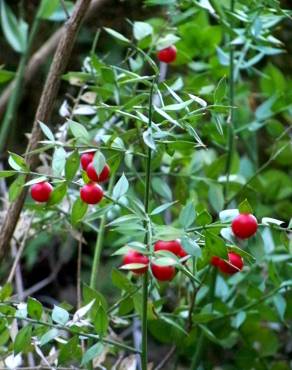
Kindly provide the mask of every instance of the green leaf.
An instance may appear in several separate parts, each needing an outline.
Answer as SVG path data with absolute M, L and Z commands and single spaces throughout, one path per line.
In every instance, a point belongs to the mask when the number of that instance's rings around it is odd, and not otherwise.
M 69 156 L 66 161 L 65 168 L 65 176 L 68 181 L 74 180 L 73 179 L 74 177 L 79 168 L 80 163 L 80 159 L 79 154 L 77 150 L 74 150 Z
M 243 214 L 252 214 L 253 212 L 253 210 L 249 203 L 247 199 L 244 200 L 244 201 L 239 204 L 238 208 L 240 213 Z
M 240 311 L 240 313 L 239 311 L 233 319 L 232 319 L 231 323 L 232 327 L 236 328 L 237 329 L 243 324 L 247 316 L 245 311 Z
M 75 138 L 83 143 L 87 144 L 90 140 L 90 137 L 88 132 L 85 127 L 77 122 L 70 120 L 68 121 L 69 127 L 69 128 Z
M 5 178 L 10 177 L 18 173 L 18 171 L 14 171 L 9 170 L 5 171 L 0 171 L 0 178 Z
M 124 173 L 122 175 L 114 187 L 113 192 L 113 198 L 117 200 L 127 193 L 129 187 L 129 183 Z
M 22 190 L 25 183 L 25 175 L 19 175 L 13 182 L 10 186 L 9 189 L 9 201 L 12 202 L 16 200 L 20 194 Z
M 44 134 L 50 141 L 54 142 L 55 140 L 54 136 L 52 132 L 49 127 L 40 121 L 38 121 L 39 124 L 41 129 Z
M 26 325 L 28 326 L 23 327 L 17 334 L 15 338 L 14 345 L 14 355 L 16 355 L 21 352 L 24 353 L 25 353 L 29 350 L 31 343 L 32 330 L 32 326 L 30 325 Z
M 56 148 L 54 152 L 52 162 L 52 166 L 53 174 L 56 176 L 62 176 L 63 171 L 65 167 L 66 161 L 66 152 L 63 147 L 58 147 L 60 148 Z
M 145 144 L 150 148 L 155 151 L 156 149 L 156 145 L 154 140 L 153 137 L 152 129 L 150 127 L 145 131 L 143 133 L 143 139 Z
M 128 39 L 124 36 L 118 32 L 110 28 L 104 27 L 104 30 L 113 37 L 118 40 L 126 43 L 130 43 L 130 40 Z
M 10 80 L 14 78 L 15 74 L 14 72 L 6 70 L 0 68 L 0 84 L 3 84 L 10 81 Z
M 81 365 L 82 366 L 86 365 L 88 363 L 93 360 L 97 357 L 100 356 L 104 349 L 104 348 L 103 344 L 99 342 L 90 347 L 85 353 L 82 358 Z
M 224 202 L 223 187 L 220 185 L 211 184 L 211 185 L 209 188 L 209 192 L 208 194 L 209 200 L 214 210 L 218 213 L 222 210 L 224 206 Z
M 163 37 L 158 40 L 156 46 L 158 51 L 159 50 L 164 49 L 168 47 L 173 45 L 181 39 L 175 35 L 171 34 L 167 34 L 167 35 Z
M 152 180 L 152 186 L 155 192 L 162 196 L 164 198 L 169 201 L 172 201 L 172 193 L 170 188 L 166 181 L 165 182 L 162 178 L 156 177 L 155 176 Z
M 144 22 L 136 21 L 138 22 L 134 22 L 133 31 L 133 32 L 135 39 L 140 40 L 152 34 L 153 32 L 153 27 L 149 24 L 145 22 Z
M 25 183 L 25 186 L 31 186 L 31 185 L 46 181 L 47 179 L 47 177 L 43 176 L 39 177 L 38 177 L 31 180 Z
M 197 242 L 187 237 L 183 237 L 181 240 L 182 245 L 185 251 L 189 254 L 194 257 L 200 257 L 202 253 L 200 246 L 197 243 Z
M 61 202 L 64 197 L 67 193 L 67 188 L 68 190 L 67 184 L 64 182 L 54 188 L 52 194 L 51 192 L 50 198 L 48 202 L 48 205 L 55 205 Z
M 97 309 L 100 305 L 106 310 L 108 305 L 107 304 L 106 300 L 102 294 L 94 289 L 90 288 L 88 285 L 84 284 L 83 285 L 83 296 L 84 304 L 88 304 L 89 303 L 93 300 L 95 300 L 94 307 L 94 308 L 90 311 L 95 313 Z
M 64 309 L 60 307 L 55 305 L 52 312 L 52 320 L 59 324 L 64 325 L 68 322 L 69 318 L 69 313 Z
M 42 0 L 41 5 L 37 14 L 37 16 L 38 18 L 47 19 L 55 12 L 59 5 L 59 0 Z
M 109 322 L 106 311 L 104 309 L 101 305 L 98 308 L 94 321 L 94 326 L 97 333 L 98 334 L 102 336 L 106 335 L 108 328 Z
M 58 358 L 58 365 L 62 365 L 67 363 L 76 362 L 81 361 L 80 360 L 82 356 L 82 351 L 79 345 L 78 337 L 76 336 L 75 336 L 69 340 L 66 344 L 61 347 Z
M 209 232 L 206 232 L 205 241 L 207 250 L 211 252 L 212 256 L 216 256 L 220 257 L 224 259 L 228 259 L 227 249 L 225 243 L 221 238 L 214 234 Z
M 76 226 L 82 220 L 86 213 L 88 208 L 88 204 L 84 202 L 79 198 L 77 198 L 73 205 L 71 213 L 71 222 L 73 226 Z
M 1 21 L 2 29 L 6 39 L 9 43 L 12 48 L 17 52 L 22 53 L 24 52 L 27 46 L 27 42 L 28 26 L 22 19 L 18 21 L 13 13 L 4 0 L 2 0 L 0 5 L 1 5 L 0 9 L 1 13 Z
M 54 329 L 51 329 L 41 337 L 40 342 L 40 346 L 42 346 L 48 343 L 52 340 L 56 338 L 57 337 L 59 332 L 58 331 L 56 328 L 52 328 Z
M 199 226 L 204 226 L 212 223 L 212 216 L 205 210 L 204 210 L 197 216 L 196 223 Z
M 169 208 L 176 203 L 176 201 L 174 202 L 169 202 L 161 205 L 155 208 L 150 214 L 152 216 L 156 215 L 164 211 Z
M 11 167 L 17 171 L 21 170 L 26 171 L 28 170 L 28 168 L 27 166 L 24 158 L 15 153 L 9 152 L 10 156 L 9 154 L 8 162 Z
M 180 225 L 186 229 L 190 226 L 192 225 L 195 220 L 196 216 L 196 212 L 192 202 L 189 202 L 182 210 L 179 216 L 179 221 Z
M 96 153 L 94 155 L 93 161 L 93 165 L 98 175 L 100 175 L 104 168 L 106 164 L 106 160 L 104 156 L 101 151 L 96 151 Z
M 273 298 L 273 302 L 276 308 L 278 313 L 281 320 L 284 321 L 284 316 L 286 311 L 287 305 L 286 301 L 282 295 L 280 294 L 276 294 Z
M 27 307 L 28 315 L 32 318 L 39 320 L 41 319 L 43 308 L 41 303 L 35 299 L 31 297 L 29 297 L 27 303 Z
M 134 290 L 135 288 L 135 286 L 123 273 L 116 269 L 113 269 L 112 272 L 112 281 L 114 285 L 118 288 L 127 292 L 130 292 Z

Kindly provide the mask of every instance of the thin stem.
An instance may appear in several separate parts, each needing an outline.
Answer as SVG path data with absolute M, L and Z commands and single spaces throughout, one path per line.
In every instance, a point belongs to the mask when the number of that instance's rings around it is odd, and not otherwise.
M 94 340 L 99 341 L 101 340 L 100 336 L 94 334 L 86 333 L 79 331 L 74 328 L 73 330 L 69 327 L 57 324 L 58 325 L 47 322 L 41 321 L 29 318 L 21 318 L 21 319 L 13 315 L 7 315 L 1 314 L 0 316 L 13 319 L 22 320 L 29 323 L 37 325 L 40 325 L 57 329 L 65 331 L 70 333 L 74 335 L 78 334 L 77 335 L 91 339 L 96 339 Z M 116 346 L 118 348 L 130 351 L 136 353 L 140 353 L 140 351 L 123 343 L 111 339 L 103 338 L 102 337 L 102 341 L 105 343 Z
M 11 131 L 11 126 L 12 120 L 18 108 L 20 99 L 23 91 L 24 78 L 26 65 L 28 60 L 29 56 L 34 40 L 39 28 L 40 23 L 40 19 L 36 16 L 34 19 L 30 33 L 26 49 L 22 55 L 20 61 L 16 74 L 15 81 L 15 85 L 12 93 L 9 100 L 7 108 L 2 124 L 0 134 L 0 154 L 4 151 L 8 136 Z
M 77 266 L 77 308 L 79 309 L 81 306 L 81 274 L 82 256 L 82 241 L 83 235 L 81 231 L 80 239 L 78 242 L 78 247 Z
M 196 351 L 193 358 L 191 365 L 190 370 L 197 370 L 199 363 L 200 365 L 201 359 L 202 351 L 204 347 L 205 337 L 203 332 L 201 331 L 199 335 L 198 342 L 197 341 Z M 213 303 L 215 291 L 217 275 L 217 270 L 213 268 L 211 279 L 211 281 L 209 293 L 209 302 Z
M 148 355 L 147 340 L 147 323 L 148 289 L 148 285 L 149 275 L 147 270 L 143 278 L 142 301 L 142 343 L 141 364 L 142 370 L 147 370 Z M 150 187 L 151 177 L 151 167 L 152 151 L 150 147 L 148 147 L 147 154 L 146 170 L 145 187 L 144 201 L 145 213 L 148 214 L 149 210 Z M 152 113 L 153 99 L 154 87 L 156 82 L 156 78 L 152 84 L 149 97 L 148 128 L 151 128 L 152 120 Z M 150 250 L 151 245 L 151 234 L 149 231 L 150 226 L 147 220 L 143 223 L 147 229 L 145 236 L 145 244 L 147 249 Z
M 101 218 L 99 227 L 99 231 L 97 237 L 95 248 L 91 274 L 90 281 L 90 286 L 92 289 L 96 288 L 96 282 L 98 274 L 98 270 L 99 266 L 101 253 L 103 244 L 104 234 L 106 223 L 106 215 L 104 214 Z M 115 176 L 111 176 L 109 186 L 108 192 L 111 194 L 115 180 Z M 110 199 L 112 198 L 108 197 L 106 197 Z
M 228 120 L 228 149 L 226 163 L 226 170 L 225 168 L 226 176 L 226 181 L 224 190 L 225 200 L 228 194 L 229 186 L 229 181 L 231 169 L 233 152 L 234 150 L 234 90 L 235 86 L 234 71 L 234 48 L 232 44 L 231 46 L 231 41 L 232 37 L 230 32 L 229 43 L 229 49 L 230 47 L 229 56 L 230 61 L 229 64 L 229 96 L 230 114 Z M 235 0 L 231 0 L 230 10 L 233 14 L 235 5 Z

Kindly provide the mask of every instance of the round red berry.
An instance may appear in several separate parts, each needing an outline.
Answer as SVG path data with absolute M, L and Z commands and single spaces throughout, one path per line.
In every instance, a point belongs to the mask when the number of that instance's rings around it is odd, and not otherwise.
M 232 225 L 231 225 L 234 235 L 238 237 L 238 238 L 245 239 L 250 237 L 256 233 L 258 226 L 257 219 L 251 214 L 240 214 L 232 221 Z
M 132 272 L 139 275 L 143 274 L 147 271 L 148 267 L 149 260 L 148 257 L 134 250 L 130 250 L 123 258 L 123 265 L 136 263 L 137 264 L 144 264 L 147 266 L 140 268 L 131 270 Z
M 158 240 L 154 245 L 154 251 L 165 250 L 171 252 L 176 255 L 179 256 L 182 251 L 182 247 L 179 241 L 175 240 L 167 241 Z
M 160 62 L 169 63 L 175 62 L 177 54 L 177 50 L 175 46 L 170 46 L 168 47 L 163 49 L 159 51 L 158 50 L 157 56 Z
M 103 191 L 102 187 L 97 184 L 91 183 L 84 185 L 80 190 L 80 196 L 83 202 L 87 203 L 88 204 L 95 204 L 99 203 L 102 199 L 104 194 Z
M 101 173 L 98 175 L 94 167 L 92 161 L 87 167 L 86 171 L 88 176 L 92 181 L 97 182 L 104 182 L 109 178 L 110 172 L 110 167 L 106 164 L 103 169 Z
M 228 262 L 222 259 L 221 258 L 218 264 L 219 265 L 217 265 L 220 271 L 226 274 L 232 275 L 242 270 L 244 264 L 243 260 L 241 256 L 233 252 L 229 252 L 231 253 L 228 253 Z
M 216 267 L 218 267 L 220 264 L 222 260 L 222 259 L 217 256 L 213 256 L 211 260 L 211 264 Z
M 171 281 L 174 277 L 176 273 L 176 271 L 174 267 L 172 266 L 160 266 L 153 263 L 151 264 L 151 268 L 153 275 L 157 280 L 162 281 Z
M 39 182 L 41 183 L 37 183 L 31 186 L 31 195 L 32 199 L 38 202 L 46 202 L 49 200 L 51 193 L 53 190 L 53 188 L 51 184 L 47 182 Z
M 93 160 L 94 154 L 96 153 L 92 152 L 86 152 L 88 153 L 83 153 L 81 156 L 80 160 L 82 169 L 85 170 L 86 170 L 88 166 Z

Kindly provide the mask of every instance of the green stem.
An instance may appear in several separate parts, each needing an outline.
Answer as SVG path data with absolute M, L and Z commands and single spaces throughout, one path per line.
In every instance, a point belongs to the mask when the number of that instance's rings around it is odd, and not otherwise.
M 234 48 L 231 44 L 231 39 L 232 37 L 230 32 L 229 43 L 230 43 L 229 48 L 230 46 L 229 56 L 230 60 L 229 65 L 229 95 L 230 115 L 228 119 L 228 149 L 226 163 L 226 170 L 225 168 L 226 176 L 226 181 L 224 190 L 225 200 L 228 194 L 229 186 L 229 181 L 231 169 L 233 152 L 234 150 L 234 90 L 235 86 L 234 71 Z M 233 14 L 235 5 L 235 0 L 231 0 L 230 10 Z
M 0 314 L 0 317 L 11 318 L 11 319 L 22 320 L 29 323 L 53 328 L 71 333 L 71 334 L 76 335 L 76 334 L 80 336 L 96 340 L 96 341 L 100 341 L 101 340 L 100 336 L 94 334 L 86 333 L 79 331 L 75 329 L 76 328 L 72 329 L 70 327 L 58 324 L 53 324 L 48 322 L 40 321 L 34 319 L 28 318 L 19 318 L 13 315 L 8 315 Z M 120 342 L 111 339 L 103 338 L 102 337 L 102 341 L 109 344 L 117 347 L 118 348 L 130 351 L 136 353 L 140 353 L 140 351 L 134 348 Z
M 148 355 L 147 340 L 147 319 L 148 297 L 148 286 L 149 274 L 147 270 L 143 278 L 142 301 L 142 335 L 141 358 L 141 364 L 142 370 L 147 370 Z M 145 187 L 144 202 L 145 212 L 148 216 L 149 208 L 150 189 L 151 175 L 151 167 L 152 151 L 150 147 L 148 147 L 147 154 L 146 170 Z M 152 120 L 152 105 L 154 89 L 156 79 L 152 82 L 149 98 L 148 127 L 151 128 Z M 147 220 L 144 223 L 147 230 L 145 237 L 145 244 L 147 249 L 150 250 L 151 245 L 151 234 L 149 231 L 150 226 Z
M 8 136 L 11 131 L 11 123 L 14 116 L 18 108 L 22 92 L 23 92 L 23 87 L 25 75 L 25 70 L 28 59 L 34 40 L 39 28 L 40 23 L 40 19 L 36 16 L 35 16 L 29 36 L 27 46 L 24 52 L 21 57 L 16 74 L 15 79 L 15 85 L 11 96 L 9 100 L 8 104 L 2 124 L 0 132 L 0 154 L 4 151 Z
M 205 339 L 204 333 L 201 331 L 199 335 L 198 342 L 197 341 L 196 351 L 193 358 L 191 365 L 190 370 L 197 370 L 199 364 L 200 364 L 203 347 L 204 347 Z M 214 268 L 212 272 L 210 288 L 209 293 L 209 300 L 212 304 L 213 303 L 215 291 L 217 275 L 217 270 Z
M 99 232 L 97 236 L 96 244 L 94 254 L 94 256 L 92 268 L 90 280 L 90 288 L 94 289 L 96 286 L 96 282 L 98 273 L 98 269 L 99 265 L 103 242 L 105 228 L 106 222 L 106 215 L 103 215 L 100 221 Z M 111 176 L 109 184 L 109 187 L 108 192 L 111 193 L 112 191 L 115 180 L 115 176 Z

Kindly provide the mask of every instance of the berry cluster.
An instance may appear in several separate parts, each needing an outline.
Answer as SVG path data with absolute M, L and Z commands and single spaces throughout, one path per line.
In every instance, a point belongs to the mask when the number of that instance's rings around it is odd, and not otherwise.
M 106 163 L 100 174 L 97 173 L 94 167 L 93 162 L 95 152 L 89 152 L 81 155 L 81 166 L 84 171 L 86 171 L 88 178 L 92 181 L 89 183 L 84 185 L 80 190 L 80 196 L 83 201 L 88 204 L 96 204 L 100 202 L 104 195 L 102 187 L 96 183 L 105 182 L 109 178 L 110 172 L 110 168 Z
M 239 214 L 232 222 L 231 227 L 234 235 L 241 239 L 245 239 L 249 238 L 255 234 L 257 230 L 258 226 L 257 220 L 253 215 L 249 214 Z M 233 252 L 228 252 L 228 261 L 223 260 L 217 256 L 213 256 L 211 260 L 211 264 L 216 267 L 222 272 L 229 275 L 232 275 L 242 270 L 244 265 L 244 262 L 241 256 Z
M 141 253 L 134 250 L 130 250 L 123 258 L 123 265 L 132 264 L 141 264 L 145 265 L 143 268 L 130 269 L 134 274 L 140 275 L 144 274 L 148 269 L 149 262 L 149 258 Z M 176 240 L 168 241 L 163 241 L 159 240 L 154 245 L 154 252 L 163 250 L 168 251 L 180 258 L 187 256 L 186 252 L 183 248 L 180 242 Z M 162 281 L 171 281 L 174 277 L 176 273 L 175 267 L 171 266 L 161 266 L 151 262 L 150 267 L 153 275 L 157 280 Z
M 93 164 L 94 152 L 88 152 L 81 155 L 80 161 L 82 169 L 86 171 L 87 175 L 91 182 L 81 187 L 80 192 L 80 197 L 85 203 L 90 204 L 95 204 L 99 203 L 102 199 L 104 194 L 101 186 L 96 183 L 104 182 L 109 178 L 110 172 L 110 168 L 106 163 L 100 174 L 97 174 Z M 30 191 L 32 199 L 38 202 L 44 203 L 49 201 L 51 194 L 53 190 L 53 186 L 47 181 L 33 184 Z

